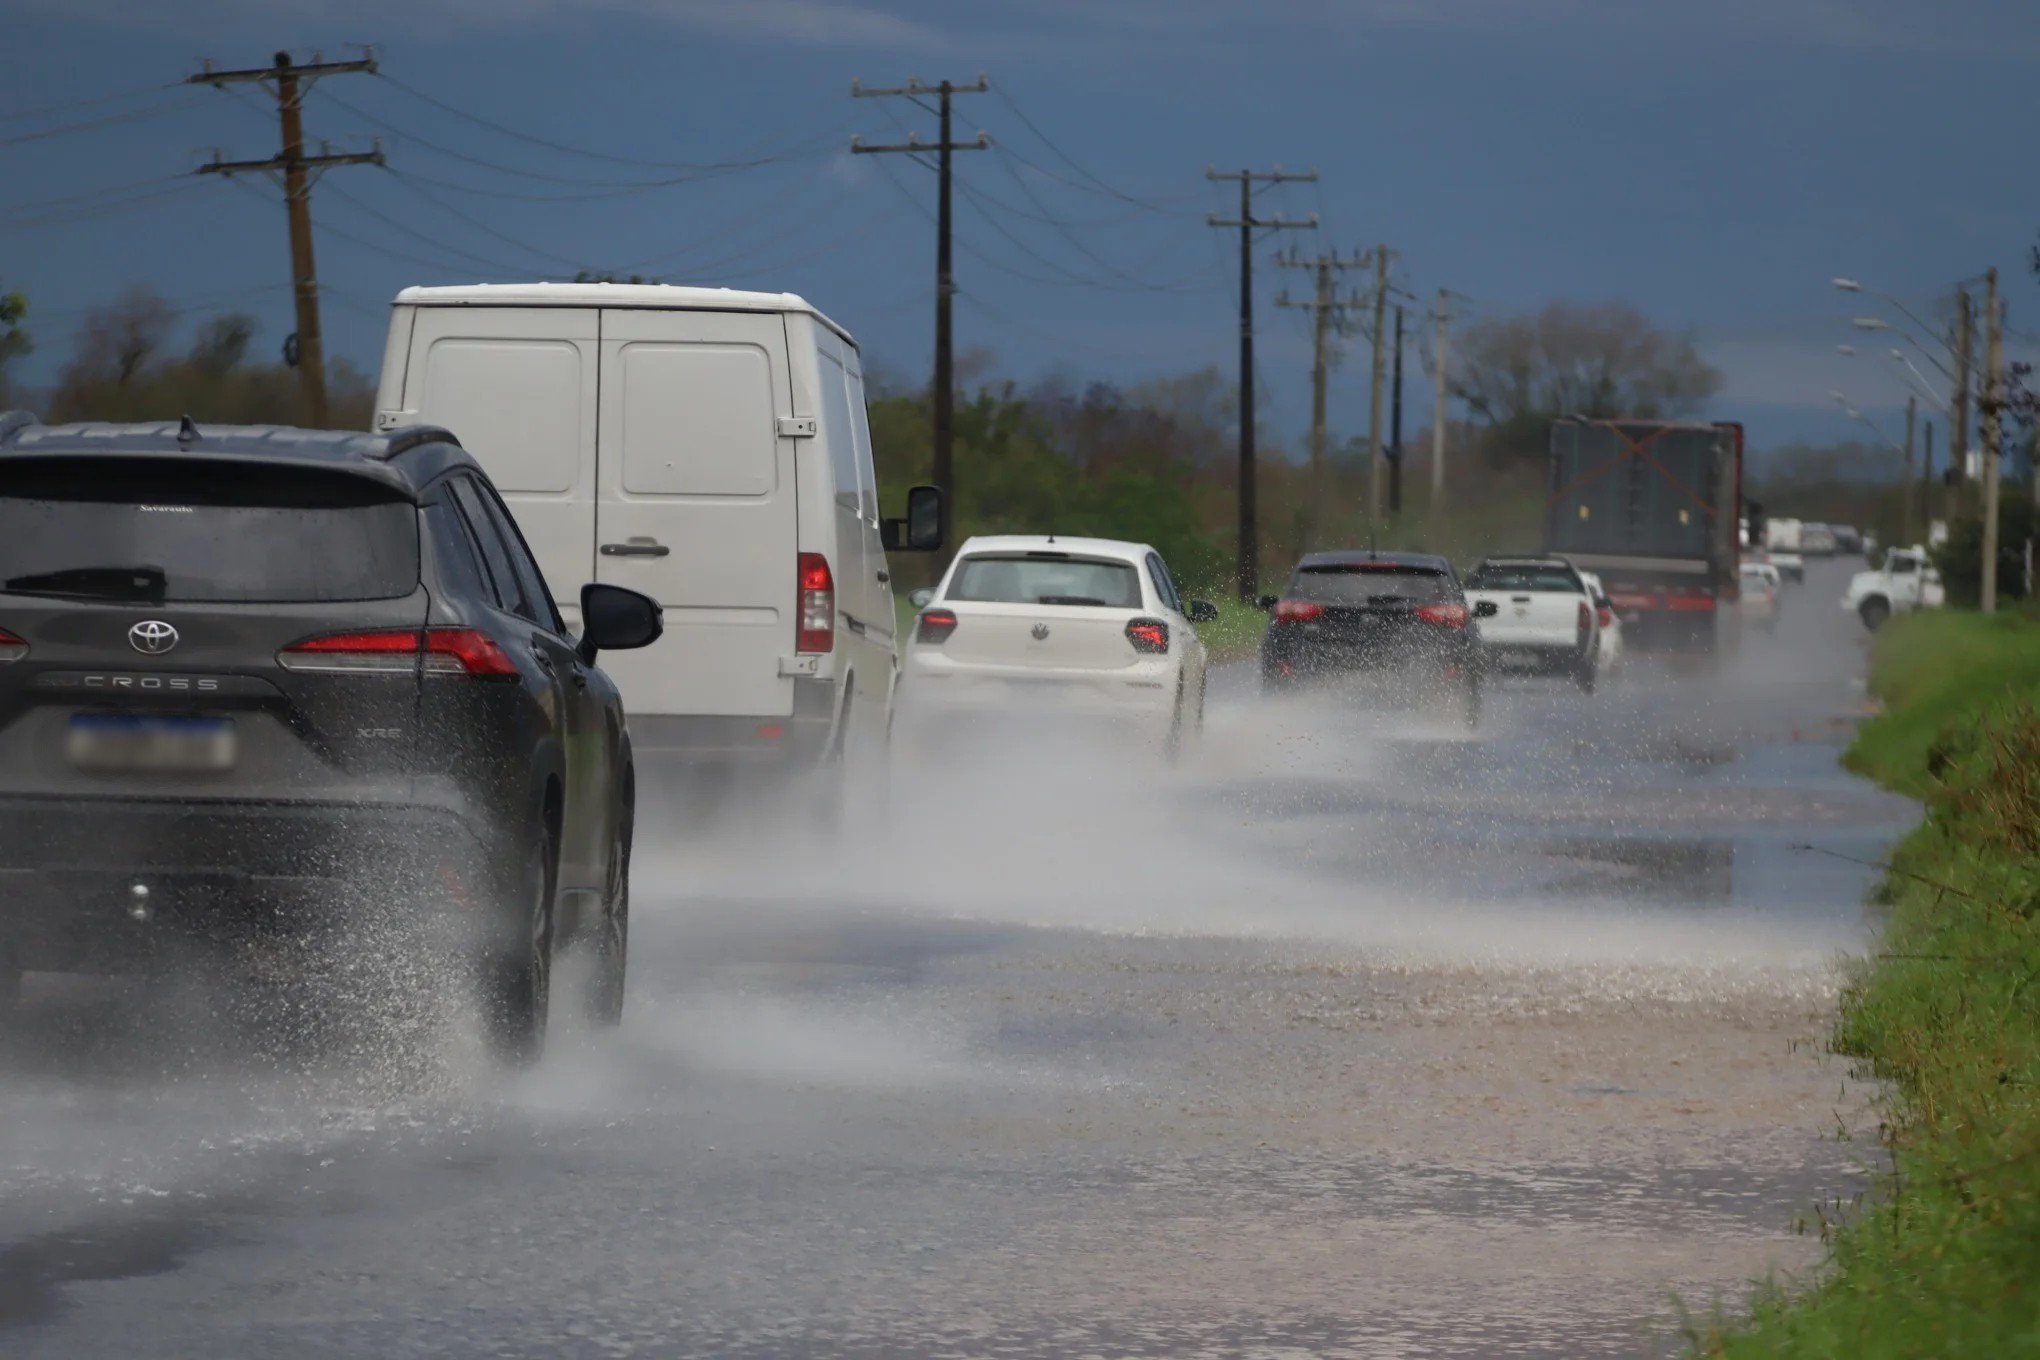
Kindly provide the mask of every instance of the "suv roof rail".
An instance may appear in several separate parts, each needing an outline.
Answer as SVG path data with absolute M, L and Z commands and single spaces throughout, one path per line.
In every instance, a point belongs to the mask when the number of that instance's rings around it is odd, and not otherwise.
M 39 418 L 33 413 L 25 410 L 0 411 L 0 443 L 10 442 L 22 429 L 41 424 Z
M 430 444 L 446 444 L 457 448 L 463 447 L 456 435 L 446 428 L 434 425 L 418 424 L 399 428 L 383 433 L 366 455 L 379 461 L 387 461 L 413 449 Z

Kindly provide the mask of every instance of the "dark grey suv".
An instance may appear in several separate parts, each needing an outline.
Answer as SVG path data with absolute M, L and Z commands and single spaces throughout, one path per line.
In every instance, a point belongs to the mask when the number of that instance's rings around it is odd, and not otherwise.
M 421 427 L 375 435 L 190 424 L 44 426 L 17 412 L 0 416 L 0 1006 L 11 1000 L 24 970 L 95 971 L 129 966 L 175 940 L 348 927 L 327 918 L 360 887 L 432 927 L 431 940 L 460 940 L 500 1051 L 513 1060 L 532 1057 L 544 1039 L 554 946 L 584 941 L 596 958 L 592 1010 L 614 1023 L 623 1003 L 635 781 L 619 693 L 594 662 L 598 650 L 647 646 L 661 633 L 659 606 L 637 593 L 592 584 L 581 592 L 583 636 L 570 637 L 519 531 L 477 464 L 447 431 Z

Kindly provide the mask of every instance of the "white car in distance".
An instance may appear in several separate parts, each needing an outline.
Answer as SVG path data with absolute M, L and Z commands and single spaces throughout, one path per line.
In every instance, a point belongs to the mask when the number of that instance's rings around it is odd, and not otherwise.
M 1587 588 L 1596 612 L 1597 634 L 1596 670 L 1602 682 L 1613 679 L 1623 665 L 1625 653 L 1621 622 L 1598 575 L 1590 572 L 1580 572 L 1581 579 Z
M 906 650 L 898 696 L 903 730 L 924 741 L 943 730 L 958 733 L 1011 717 L 1103 722 L 1175 751 L 1202 725 L 1208 656 L 1193 625 L 1217 618 L 1215 605 L 1182 599 L 1160 555 L 1148 544 L 1046 535 L 977 537 L 966 540 L 938 586 L 911 597 L 920 610 Z
M 1741 615 L 1745 622 L 1757 624 L 1769 631 L 1775 629 L 1781 612 L 1782 594 L 1782 579 L 1777 568 L 1769 562 L 1744 561 L 1739 568 L 1739 595 Z

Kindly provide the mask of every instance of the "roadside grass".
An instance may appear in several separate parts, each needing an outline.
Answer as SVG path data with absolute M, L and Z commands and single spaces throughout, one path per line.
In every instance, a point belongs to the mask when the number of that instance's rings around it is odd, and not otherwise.
M 1219 664 L 1247 659 L 1255 655 L 1268 622 L 1268 614 L 1250 602 L 1243 602 L 1230 596 L 1212 599 L 1220 613 L 1217 620 L 1197 625 L 1197 634 L 1204 643 L 1212 663 Z
M 1897 847 L 1880 895 L 1887 912 L 1878 953 L 1857 968 L 1843 999 L 1833 1046 L 1888 1083 L 1882 1136 L 1893 1170 L 1863 1209 L 1819 1220 L 1831 1260 L 1804 1292 L 1767 1285 L 1747 1322 L 1694 1324 L 1688 1338 L 1701 1356 L 2040 1357 L 2040 626 L 2028 620 L 1948 612 L 1905 616 L 1878 634 L 1871 687 L 1888 709 L 1864 727 L 1847 757 L 1850 766 L 1926 802 L 1927 820 Z

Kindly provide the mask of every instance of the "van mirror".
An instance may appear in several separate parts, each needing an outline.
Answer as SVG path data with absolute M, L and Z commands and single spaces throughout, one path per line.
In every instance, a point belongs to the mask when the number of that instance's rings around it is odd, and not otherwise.
M 1193 600 L 1188 603 L 1186 617 L 1193 623 L 1208 623 L 1217 621 L 1220 616 L 1217 606 L 1209 601 Z
M 584 664 L 593 664 L 598 652 L 640 649 L 657 641 L 663 635 L 663 610 L 657 602 L 638 592 L 612 585 L 590 584 L 583 586 L 580 596 L 583 630 L 578 653 Z
M 914 608 L 918 610 L 926 607 L 933 600 L 935 593 L 933 588 L 922 587 L 912 591 L 909 595 L 909 601 Z
M 1476 602 L 1473 611 L 1476 618 L 1488 618 L 1495 617 L 1499 612 L 1499 605 L 1496 601 L 1485 600 Z
M 933 552 L 943 548 L 943 493 L 939 488 L 923 485 L 909 489 L 907 516 L 903 519 L 886 519 L 881 526 L 882 546 L 889 551 Z

